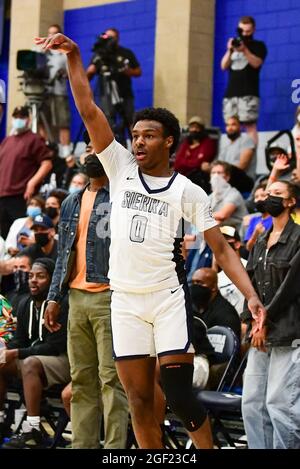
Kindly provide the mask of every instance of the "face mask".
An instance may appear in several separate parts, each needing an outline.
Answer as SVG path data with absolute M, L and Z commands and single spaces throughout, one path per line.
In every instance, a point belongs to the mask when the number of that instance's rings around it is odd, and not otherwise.
M 54 219 L 58 214 L 58 209 L 55 207 L 49 207 L 45 209 L 45 211 L 46 215 L 47 215 L 52 219 Z
M 210 179 L 210 183 L 212 188 L 212 191 L 216 194 L 222 194 L 229 186 L 228 182 L 220 175 L 218 174 L 213 174 Z
M 85 172 L 89 178 L 97 178 L 101 177 L 105 174 L 104 169 L 98 158 L 95 154 L 89 154 L 85 159 L 84 168 Z
M 47 245 L 49 241 L 48 234 L 49 233 L 35 233 L 35 238 L 36 244 L 37 244 L 41 247 L 43 247 Z
M 13 129 L 19 132 L 23 131 L 27 126 L 27 120 L 26 120 L 19 118 L 13 118 L 12 121 L 12 125 Z
M 208 303 L 211 296 L 211 290 L 207 287 L 197 284 L 192 284 L 190 289 L 192 302 L 197 309 L 199 310 L 201 307 L 205 307 Z
M 205 130 L 201 131 L 197 131 L 189 132 L 187 139 L 188 139 L 189 143 L 192 143 L 194 140 L 199 141 L 203 139 L 205 135 Z
M 29 272 L 25 272 L 21 270 L 16 270 L 18 271 L 15 271 L 13 275 L 14 275 L 15 291 L 19 293 L 24 293 L 28 291 L 29 289 L 28 282 L 29 276 Z
M 284 211 L 286 207 L 284 207 L 283 202 L 285 199 L 282 197 L 269 195 L 265 201 L 265 210 L 273 217 L 277 217 Z
M 265 213 L 266 213 L 265 202 L 264 200 L 260 200 L 254 203 L 255 207 L 255 208 L 258 212 Z
M 79 192 L 80 192 L 81 189 L 76 186 L 71 185 L 70 187 L 69 185 L 69 194 L 75 194 Z
M 36 216 L 41 214 L 42 212 L 41 208 L 40 207 L 32 206 L 29 205 L 27 208 L 27 216 L 31 217 L 32 219 Z
M 227 136 L 231 141 L 235 141 L 240 135 L 240 132 L 236 131 L 238 132 L 234 132 L 228 133 L 227 131 Z

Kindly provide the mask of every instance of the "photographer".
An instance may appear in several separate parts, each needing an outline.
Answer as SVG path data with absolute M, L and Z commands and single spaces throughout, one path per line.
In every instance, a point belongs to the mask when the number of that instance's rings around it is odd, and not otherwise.
M 229 77 L 228 84 L 223 102 L 223 115 L 225 122 L 230 117 L 234 115 L 238 115 L 239 119 L 256 144 L 258 140 L 256 122 L 258 118 L 259 106 L 259 75 L 260 69 L 267 55 L 267 50 L 265 44 L 261 41 L 254 40 L 253 35 L 255 31 L 255 20 L 250 16 L 243 16 L 240 20 L 238 26 L 238 37 L 229 39 L 227 45 L 227 50 L 222 59 L 220 68 L 224 71 L 229 69 Z
M 119 114 L 123 123 L 123 128 L 121 133 L 124 133 L 125 129 L 130 129 L 133 118 L 134 110 L 134 98 L 131 81 L 131 77 L 137 77 L 141 76 L 141 70 L 139 62 L 132 51 L 119 45 L 119 31 L 114 28 L 108 28 L 100 37 L 94 46 L 94 54 L 87 70 L 87 75 L 90 80 L 97 73 L 100 78 L 100 106 L 113 127 L 116 131 L 117 118 Z

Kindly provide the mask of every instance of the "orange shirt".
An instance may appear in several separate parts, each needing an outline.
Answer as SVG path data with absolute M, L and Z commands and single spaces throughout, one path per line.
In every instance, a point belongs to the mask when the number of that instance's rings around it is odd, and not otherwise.
M 83 194 L 81 202 L 81 207 L 75 243 L 75 259 L 74 272 L 72 276 L 72 280 L 70 282 L 70 288 L 74 288 L 91 292 L 100 292 L 109 289 L 109 285 L 105 284 L 88 282 L 86 280 L 86 248 L 88 227 L 91 214 L 96 198 L 97 192 L 92 192 L 86 189 Z

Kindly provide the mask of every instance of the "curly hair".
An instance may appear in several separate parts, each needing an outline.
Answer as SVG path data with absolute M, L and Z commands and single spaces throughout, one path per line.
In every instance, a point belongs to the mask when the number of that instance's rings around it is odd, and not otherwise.
M 158 122 L 162 124 L 164 133 L 164 137 L 172 136 L 174 140 L 172 145 L 170 149 L 170 154 L 174 153 L 177 147 L 179 141 L 180 135 L 180 127 L 179 122 L 175 115 L 168 110 L 164 108 L 155 108 L 149 107 L 139 111 L 135 113 L 133 120 L 133 127 L 138 121 L 147 120 L 152 120 Z

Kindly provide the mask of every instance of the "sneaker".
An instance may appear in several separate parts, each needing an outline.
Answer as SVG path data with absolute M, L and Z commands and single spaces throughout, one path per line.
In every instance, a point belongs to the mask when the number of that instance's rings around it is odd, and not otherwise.
M 9 441 L 3 444 L 2 447 L 4 449 L 43 449 L 47 448 L 46 440 L 44 436 L 41 431 L 31 427 L 26 420 L 25 422 L 24 420 L 21 433 L 17 435 L 12 436 Z

